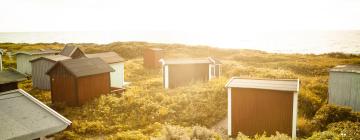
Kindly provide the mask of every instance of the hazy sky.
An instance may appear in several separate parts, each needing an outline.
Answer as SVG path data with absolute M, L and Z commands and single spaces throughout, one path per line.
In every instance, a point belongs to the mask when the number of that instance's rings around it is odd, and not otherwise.
M 242 0 L 244 1 L 236 0 L 232 1 L 222 0 L 132 0 L 1 0 L 0 9 L 0 32 L 47 31 L 124 31 L 122 30 L 152 31 L 160 30 L 167 31 L 173 31 L 198 32 L 211 30 L 224 32 L 231 31 L 258 30 L 306 30 L 319 29 L 323 30 L 350 29 L 360 29 L 360 0 L 301 0 L 297 1 L 291 0 Z

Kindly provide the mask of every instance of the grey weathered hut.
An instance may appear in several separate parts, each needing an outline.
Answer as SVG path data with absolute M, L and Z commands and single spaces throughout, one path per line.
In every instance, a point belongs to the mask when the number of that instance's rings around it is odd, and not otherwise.
M 50 88 L 50 79 L 48 75 L 46 73 L 55 63 L 62 60 L 71 59 L 71 57 L 60 55 L 48 55 L 50 56 L 46 56 L 34 59 L 30 61 L 32 66 L 32 77 L 33 87 L 35 87 L 41 89 L 49 90 Z
M 21 89 L 16 89 L 18 90 L 14 90 L 0 93 L 0 124 L 1 128 L 0 135 L 0 139 L 24 140 L 28 140 L 40 138 L 44 138 L 46 136 L 54 134 L 63 130 L 68 127 L 72 123 L 70 121 L 50 108 Z
M 6 71 L 1 71 L 0 74 L 0 92 L 8 91 L 10 90 L 17 89 L 18 87 L 18 82 L 23 81 L 27 79 L 25 75 L 20 73 L 15 70 L 10 68 Z
M 14 55 L 16 55 L 17 70 L 22 73 L 27 74 L 31 74 L 31 69 L 32 71 L 30 60 L 31 60 L 44 56 L 53 55 L 58 53 L 58 51 L 52 50 L 47 50 L 41 49 L 41 50 L 23 51 L 16 52 Z
M 80 58 L 84 58 L 86 57 L 84 52 L 79 48 L 78 47 L 71 44 L 67 44 L 59 54 L 65 56 L 71 57 L 73 59 Z
M 68 105 L 75 106 L 81 105 L 88 101 L 101 95 L 110 93 L 110 72 L 115 71 L 105 62 L 99 58 L 84 58 L 80 59 L 72 59 L 60 61 L 55 64 L 47 73 L 50 77 L 51 85 L 51 96 L 52 102 L 62 102 Z
M 329 84 L 329 93 L 328 100 L 330 104 L 340 105 L 345 106 L 352 107 L 353 110 L 359 112 L 360 110 L 360 65 L 340 65 L 330 69 Z

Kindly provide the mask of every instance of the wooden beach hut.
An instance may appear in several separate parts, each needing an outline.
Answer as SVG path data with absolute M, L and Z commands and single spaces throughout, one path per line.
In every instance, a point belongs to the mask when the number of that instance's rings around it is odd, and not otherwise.
M 47 73 L 50 77 L 51 85 L 51 97 L 53 103 L 58 102 L 62 102 L 68 105 L 75 106 L 81 105 L 90 100 L 101 95 L 110 93 L 110 72 L 115 71 L 105 62 L 99 58 L 85 58 L 81 59 L 70 59 L 57 62 Z
M 64 56 L 71 57 L 73 59 L 81 58 L 85 58 L 86 57 L 84 52 L 79 48 L 78 47 L 71 44 L 67 44 L 59 54 Z
M 253 79 L 237 78 L 235 77 L 230 79 L 226 85 L 228 89 L 228 135 L 235 137 L 239 132 L 249 136 L 253 136 L 265 132 L 269 135 L 276 134 L 276 131 L 287 134 L 295 139 L 296 137 L 296 131 L 297 111 L 299 88 L 299 80 L 281 80 L 259 79 Z
M 163 58 L 163 49 L 157 48 L 148 48 L 150 49 L 146 49 L 144 50 L 143 59 L 143 63 L 144 67 L 149 68 L 159 68 L 161 67 L 161 63 L 158 61 Z
M 161 59 L 160 61 L 162 65 L 163 69 L 163 82 L 164 88 L 173 88 L 181 86 L 187 85 L 192 82 L 201 81 L 207 81 L 212 79 L 213 78 L 220 76 L 220 68 L 221 70 L 220 64 L 221 64 L 219 60 L 209 57 L 207 58 L 197 58 L 175 59 Z
M 330 69 L 329 82 L 329 86 L 328 84 L 329 89 L 329 93 L 328 100 L 329 104 L 331 104 L 345 106 L 351 107 L 353 110 L 359 112 L 360 110 L 360 65 L 340 65 Z
M 46 73 L 56 62 L 64 60 L 71 59 L 71 57 L 60 55 L 48 55 L 50 56 L 46 56 L 34 59 L 29 62 L 31 62 L 32 72 L 32 77 L 33 87 L 39 88 L 40 89 L 49 90 L 50 88 L 50 79 L 48 75 Z
M 18 89 L 18 82 L 20 82 L 26 80 L 26 75 L 22 74 L 11 68 L 6 71 L 1 71 L 0 74 L 0 92 L 3 92 L 15 89 Z
M 20 51 L 15 53 L 14 55 L 16 56 L 17 70 L 22 73 L 31 75 L 31 69 L 32 71 L 30 60 L 32 60 L 43 56 L 54 55 L 58 53 L 58 51 L 53 50 L 49 50 L 39 49 L 41 50 L 24 51 Z
M 115 71 L 110 73 L 111 81 L 111 87 L 118 88 L 123 88 L 124 86 L 124 64 L 125 60 L 115 52 L 105 52 L 103 53 L 87 54 L 85 55 L 89 58 L 99 58 L 103 60 L 108 64 L 114 69 L 114 70 Z
M 57 133 L 67 128 L 71 123 L 70 121 L 52 109 L 33 97 L 31 95 L 20 89 L 4 92 L 0 92 L 0 127 L 1 125 L 0 134 L 0 140 L 22 140 L 43 139 L 47 136 Z

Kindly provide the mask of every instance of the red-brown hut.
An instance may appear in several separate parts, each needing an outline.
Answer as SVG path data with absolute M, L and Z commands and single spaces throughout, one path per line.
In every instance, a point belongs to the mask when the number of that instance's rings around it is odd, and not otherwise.
M 299 90 L 299 79 L 291 80 L 281 80 L 259 79 L 232 78 L 226 85 L 228 89 L 228 135 L 235 136 L 240 132 L 246 135 L 251 136 L 265 132 L 269 135 L 277 134 L 276 132 L 284 133 L 296 138 L 297 105 L 298 94 Z
M 160 68 L 161 66 L 160 62 L 158 61 L 163 58 L 163 49 L 157 48 L 151 48 L 149 49 L 145 49 L 144 52 L 143 59 L 144 67 L 149 68 Z
M 115 71 L 105 62 L 99 58 L 85 58 L 81 59 L 72 59 L 60 61 L 55 64 L 47 73 L 50 77 L 51 89 L 51 94 L 52 102 L 63 102 L 66 104 L 74 106 L 81 105 L 90 100 L 101 95 L 110 93 L 110 72 Z

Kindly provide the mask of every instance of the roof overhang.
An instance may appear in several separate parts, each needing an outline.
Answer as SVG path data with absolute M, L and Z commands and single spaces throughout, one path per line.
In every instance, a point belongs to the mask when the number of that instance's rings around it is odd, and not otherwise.
M 230 79 L 225 86 L 225 87 L 230 88 L 243 88 L 262 89 L 270 90 L 289 91 L 298 92 L 299 90 L 300 79 L 257 79 L 244 78 L 234 77 Z

